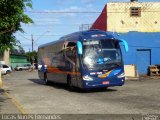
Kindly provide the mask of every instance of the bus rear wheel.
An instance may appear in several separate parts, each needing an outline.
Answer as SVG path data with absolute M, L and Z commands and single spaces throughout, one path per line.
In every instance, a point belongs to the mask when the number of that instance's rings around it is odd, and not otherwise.
M 45 85 L 49 85 L 50 83 L 48 80 L 46 72 L 44 75 L 44 79 Z

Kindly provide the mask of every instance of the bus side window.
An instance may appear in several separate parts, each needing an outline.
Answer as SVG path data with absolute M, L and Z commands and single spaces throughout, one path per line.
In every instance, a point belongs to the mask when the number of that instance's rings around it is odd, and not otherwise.
M 69 50 L 66 51 L 66 56 L 71 59 L 73 58 L 73 51 Z
M 56 53 L 54 53 L 52 59 L 52 66 L 57 67 L 57 57 Z
M 61 51 L 56 55 L 59 56 L 58 59 L 58 63 L 57 67 L 61 69 L 64 69 L 65 65 L 63 57 L 63 51 Z
M 69 42 L 67 45 L 66 49 L 66 53 L 65 60 L 66 67 L 69 71 L 70 68 L 71 71 L 75 71 L 76 57 L 76 53 L 75 55 L 76 51 L 75 53 L 76 47 L 76 43 L 74 42 Z
M 64 62 L 63 51 L 61 51 L 57 53 L 54 53 L 52 60 L 52 65 L 55 67 L 59 68 L 63 68 L 65 66 Z
M 75 51 L 76 43 L 74 42 L 69 42 L 66 48 L 66 56 L 70 59 L 75 62 L 74 60 L 76 56 L 75 55 Z

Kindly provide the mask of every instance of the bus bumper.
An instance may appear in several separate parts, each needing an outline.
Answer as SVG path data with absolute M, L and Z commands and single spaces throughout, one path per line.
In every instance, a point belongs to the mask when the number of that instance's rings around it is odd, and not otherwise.
M 111 79 L 113 80 L 106 79 L 100 80 L 86 81 L 83 80 L 83 83 L 82 88 L 86 89 L 95 88 L 103 88 L 107 87 L 120 86 L 124 85 L 125 81 L 125 78 L 120 78 L 118 79 Z

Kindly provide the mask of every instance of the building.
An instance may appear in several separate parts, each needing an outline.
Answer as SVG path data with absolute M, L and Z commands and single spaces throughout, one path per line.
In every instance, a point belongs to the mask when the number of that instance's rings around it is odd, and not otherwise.
M 17 66 L 22 66 L 26 64 L 30 64 L 30 62 L 28 62 L 27 57 L 26 55 L 18 54 L 10 54 L 10 62 L 11 66 L 13 69 Z
M 10 55 L 10 50 L 5 50 L 4 52 L 0 54 L 0 64 L 8 64 L 6 65 L 10 66 L 10 57 L 9 59 Z
M 0 64 L 7 64 L 7 65 L 12 67 L 14 69 L 18 64 L 18 66 L 22 66 L 26 64 L 30 64 L 31 63 L 27 60 L 27 56 L 23 54 L 17 53 L 10 53 L 10 50 L 7 51 L 7 50 L 3 53 L 5 54 L 0 55 Z
M 124 56 L 124 62 L 126 65 L 135 64 L 137 67 L 139 73 L 142 74 L 147 74 L 149 65 L 151 65 L 160 64 L 160 14 L 160 2 L 138 2 L 138 0 L 132 0 L 128 2 L 113 2 L 107 3 L 99 17 L 97 19 L 92 26 L 91 29 L 99 29 L 110 32 L 117 38 L 124 39 L 128 42 L 129 46 L 129 50 L 126 54 L 123 49 L 122 51 Z

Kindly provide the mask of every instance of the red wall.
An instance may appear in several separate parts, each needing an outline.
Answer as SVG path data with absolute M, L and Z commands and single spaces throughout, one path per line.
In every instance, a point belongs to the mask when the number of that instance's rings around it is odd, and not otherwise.
M 100 15 L 97 19 L 93 24 L 91 28 L 92 29 L 97 29 L 105 31 L 107 31 L 107 6 L 106 4 Z

